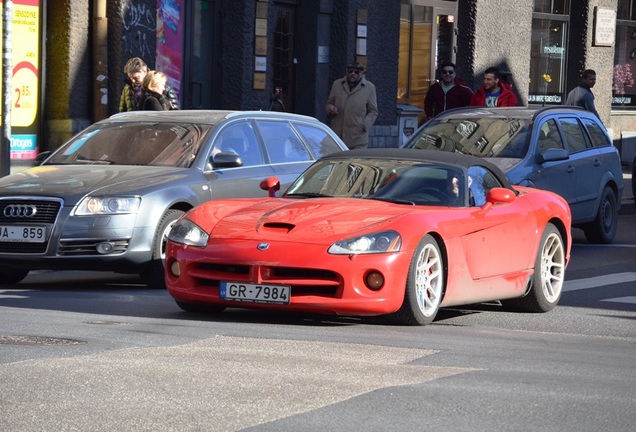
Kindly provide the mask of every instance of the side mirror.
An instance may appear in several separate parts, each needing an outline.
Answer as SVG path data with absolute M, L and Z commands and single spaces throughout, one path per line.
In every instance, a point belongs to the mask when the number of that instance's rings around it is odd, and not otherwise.
M 542 164 L 546 162 L 566 160 L 570 157 L 566 149 L 558 149 L 552 148 L 546 150 L 540 154 L 539 159 L 539 163 Z
M 269 177 L 260 182 L 260 188 L 263 190 L 268 191 L 269 197 L 276 197 L 276 192 L 280 190 L 280 180 L 276 177 Z
M 210 157 L 209 162 L 213 169 L 222 168 L 230 168 L 239 167 L 243 166 L 243 162 L 240 156 L 236 154 L 219 152 L 215 155 Z
M 489 190 L 486 196 L 486 203 L 482 207 L 483 210 L 488 210 L 494 205 L 500 203 L 508 203 L 512 202 L 516 199 L 516 195 L 514 191 L 506 188 L 497 187 Z

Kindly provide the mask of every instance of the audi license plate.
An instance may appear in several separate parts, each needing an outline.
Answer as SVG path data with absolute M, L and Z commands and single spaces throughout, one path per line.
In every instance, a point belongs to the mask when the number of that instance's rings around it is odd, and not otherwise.
M 42 243 L 46 241 L 46 227 L 40 226 L 21 226 L 17 225 L 3 226 L 0 225 L 0 242 L 23 242 Z
M 276 285 L 270 285 L 252 284 L 236 282 L 221 282 L 220 287 L 220 299 L 244 302 L 249 302 L 273 304 L 289 304 L 290 300 L 290 286 Z

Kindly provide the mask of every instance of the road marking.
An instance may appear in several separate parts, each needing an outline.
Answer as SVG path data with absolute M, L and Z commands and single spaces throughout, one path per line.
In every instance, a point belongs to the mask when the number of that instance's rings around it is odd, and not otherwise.
M 573 247 L 583 247 L 602 248 L 636 248 L 636 245 L 632 244 L 619 244 L 613 243 L 611 244 L 574 244 Z
M 583 279 L 571 280 L 565 281 L 563 291 L 572 291 L 592 288 L 636 281 L 636 272 L 627 272 L 623 273 L 619 273 Z
M 618 298 L 604 299 L 600 301 L 610 302 L 623 303 L 636 304 L 636 296 L 630 296 L 626 297 L 620 297 Z
M 8 298 L 17 299 L 29 298 L 25 295 L 16 295 L 16 293 L 23 292 L 29 292 L 33 290 L 0 290 L 0 299 L 10 299 Z

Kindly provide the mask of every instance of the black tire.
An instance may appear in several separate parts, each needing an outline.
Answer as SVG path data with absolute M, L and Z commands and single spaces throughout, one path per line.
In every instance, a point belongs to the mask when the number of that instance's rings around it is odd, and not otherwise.
M 603 191 L 597 215 L 594 221 L 583 226 L 583 230 L 586 238 L 590 243 L 597 244 L 607 244 L 612 242 L 617 231 L 618 219 L 618 212 L 617 199 L 613 190 L 607 185 Z
M 194 303 L 186 302 L 175 300 L 176 303 L 183 311 L 195 313 L 220 313 L 224 311 L 227 307 L 221 305 L 206 303 Z
M 512 309 L 520 310 L 526 312 L 547 312 L 551 310 L 557 305 L 562 293 L 566 265 L 565 246 L 561 234 L 553 224 L 548 224 L 543 233 L 535 262 L 532 285 L 529 291 L 524 297 L 502 301 L 502 306 Z
M 169 232 L 174 222 L 180 218 L 184 213 L 183 211 L 171 209 L 164 214 L 159 223 L 153 240 L 152 255 L 151 261 L 147 264 L 140 274 L 143 281 L 151 287 L 155 287 L 159 289 L 164 289 L 166 288 L 164 271 L 165 273 L 165 257 L 167 238 Z
M 10 268 L 2 267 L 0 270 L 0 285 L 16 284 L 20 282 L 28 275 L 29 271 L 28 269 Z
M 426 325 L 431 323 L 436 316 L 443 297 L 445 286 L 445 272 L 444 259 L 437 242 L 431 235 L 426 235 L 419 243 L 412 258 L 409 268 L 403 303 L 401 307 L 393 316 L 394 320 L 403 325 Z

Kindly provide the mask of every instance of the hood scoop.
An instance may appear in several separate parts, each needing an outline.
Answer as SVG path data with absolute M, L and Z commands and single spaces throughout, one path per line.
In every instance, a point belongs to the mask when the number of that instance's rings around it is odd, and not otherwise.
M 261 232 L 268 232 L 285 234 L 290 232 L 296 226 L 295 224 L 280 222 L 266 222 L 261 225 L 258 231 Z

